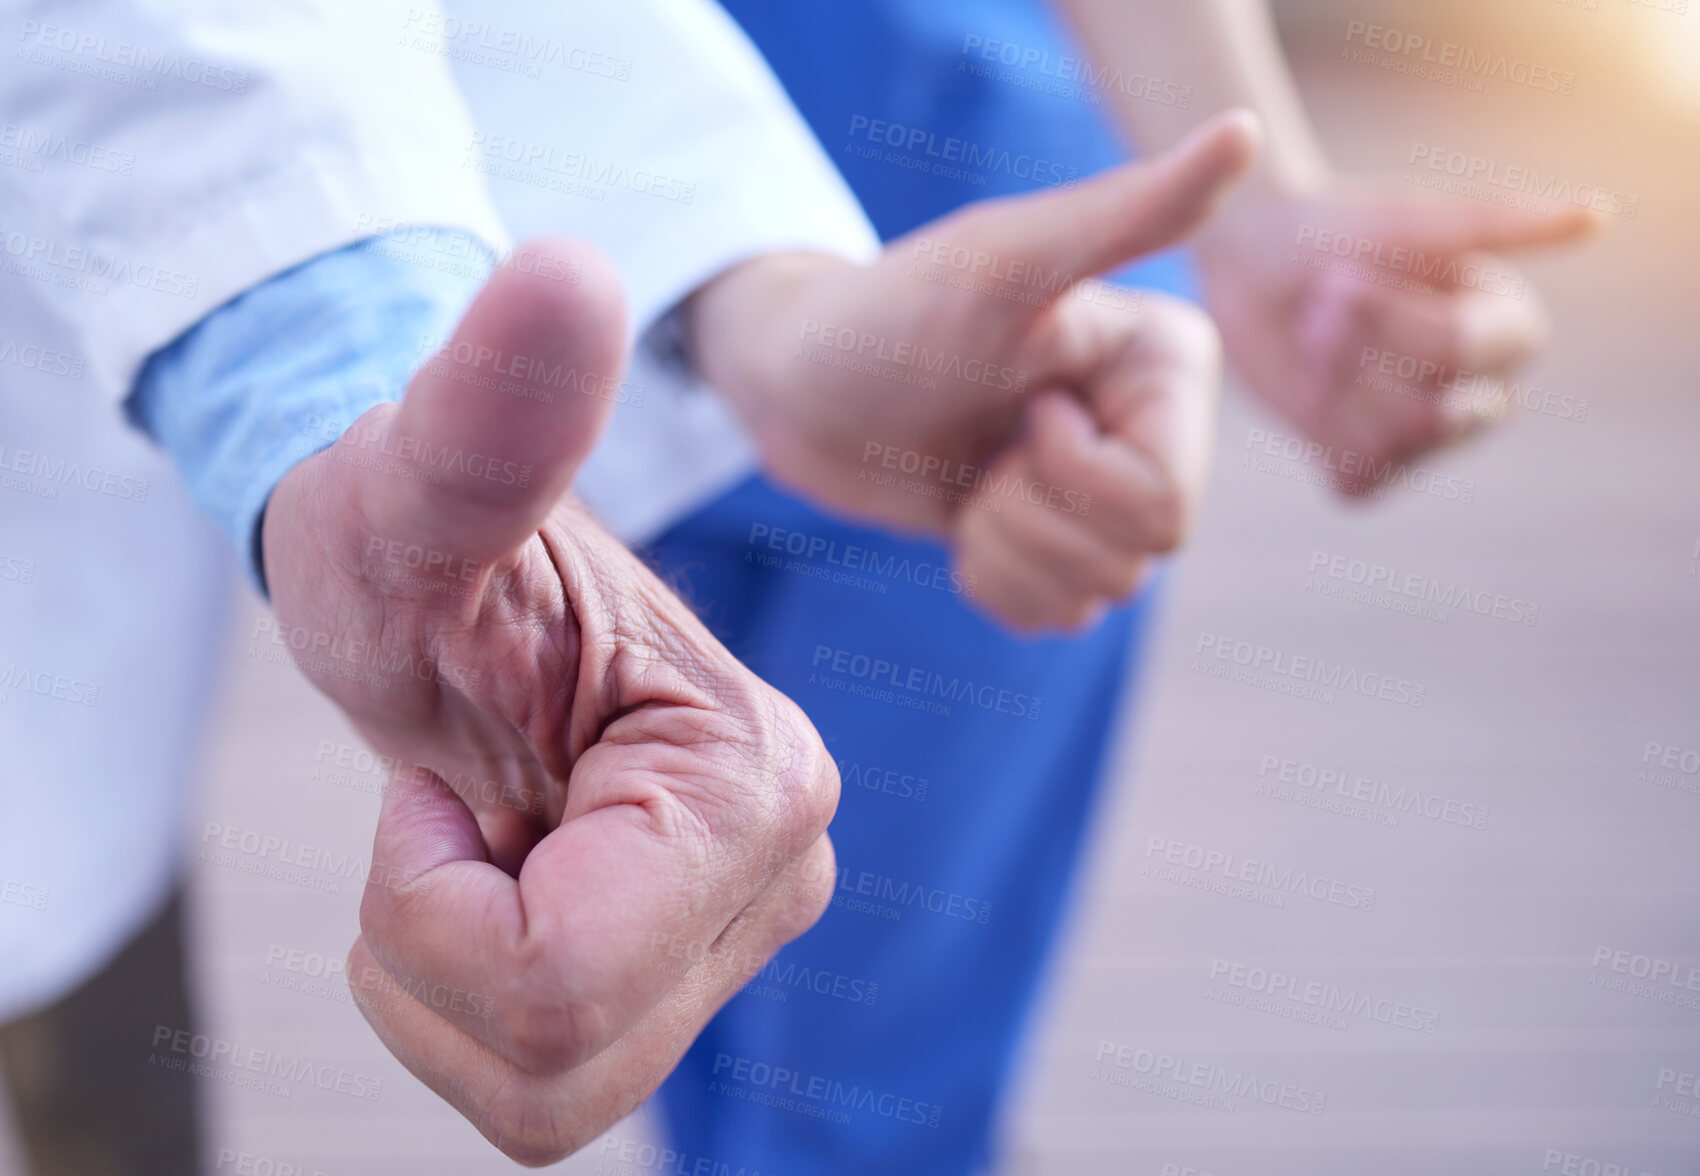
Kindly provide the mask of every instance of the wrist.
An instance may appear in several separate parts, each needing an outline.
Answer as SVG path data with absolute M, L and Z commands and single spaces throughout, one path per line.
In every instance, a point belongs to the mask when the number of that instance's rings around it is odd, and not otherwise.
M 695 291 L 682 308 L 681 335 L 693 368 L 739 408 L 764 403 L 795 382 L 784 378 L 785 360 L 794 348 L 816 299 L 811 293 L 816 284 L 854 264 L 831 254 L 808 252 L 783 252 L 762 255 L 729 268 Z
M 1307 121 L 1290 111 L 1282 118 L 1278 112 L 1260 112 L 1265 136 L 1255 162 L 1193 239 L 1201 256 L 1243 247 L 1248 235 L 1266 232 L 1271 221 L 1277 219 L 1283 209 L 1315 199 L 1335 183 L 1336 175 Z
M 1192 242 L 1200 259 L 1208 266 L 1216 256 L 1233 256 L 1243 250 L 1249 238 L 1254 240 L 1268 233 L 1271 225 L 1281 221 L 1284 209 L 1316 199 L 1332 182 L 1334 177 L 1324 164 L 1285 167 L 1267 166 L 1261 163 L 1224 201 L 1211 218 L 1196 233 Z

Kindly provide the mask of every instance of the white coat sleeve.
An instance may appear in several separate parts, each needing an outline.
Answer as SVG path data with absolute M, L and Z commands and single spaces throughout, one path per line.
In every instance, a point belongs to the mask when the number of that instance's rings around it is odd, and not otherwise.
M 483 175 L 515 237 L 564 230 L 593 240 L 614 256 L 626 285 L 634 333 L 639 333 L 690 291 L 740 259 L 780 249 L 816 249 L 866 260 L 878 251 L 878 241 L 854 198 L 754 46 L 713 0 L 447 0 L 439 31 L 477 125 L 460 143 L 459 166 Z
M 444 47 L 425 31 L 436 11 L 423 0 L 293 0 L 289 3 L 189 0 L 0 0 L 0 53 L 0 261 L 80 340 L 94 384 L 116 400 L 126 395 L 142 360 L 224 302 L 281 270 L 400 223 L 462 228 L 499 249 L 507 242 L 477 174 L 459 166 L 471 124 L 445 64 Z
M 449 0 L 431 32 L 441 36 L 476 125 L 458 144 L 460 167 L 482 176 L 515 238 L 560 231 L 588 238 L 610 253 L 625 283 L 633 335 L 642 335 L 692 290 L 741 260 L 778 250 L 816 250 L 865 261 L 878 254 L 878 240 L 857 202 L 753 45 L 725 12 L 710 0 Z M 662 362 L 655 347 L 639 346 L 619 390 L 609 430 L 582 471 L 577 490 L 615 532 L 631 542 L 644 542 L 756 468 L 750 437 L 723 402 Z

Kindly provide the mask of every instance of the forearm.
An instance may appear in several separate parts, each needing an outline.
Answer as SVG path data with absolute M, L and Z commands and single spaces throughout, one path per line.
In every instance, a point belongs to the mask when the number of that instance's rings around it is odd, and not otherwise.
M 1327 160 L 1305 110 L 1284 57 L 1266 0 L 1055 0 L 1097 67 L 1130 76 L 1156 77 L 1190 87 L 1190 101 L 1184 106 L 1153 101 L 1127 88 L 1109 87 L 1106 101 L 1120 127 L 1148 154 L 1166 149 L 1209 116 L 1232 107 L 1246 107 L 1261 115 L 1265 133 L 1263 152 L 1241 191 L 1247 198 L 1314 187 L 1329 175 Z

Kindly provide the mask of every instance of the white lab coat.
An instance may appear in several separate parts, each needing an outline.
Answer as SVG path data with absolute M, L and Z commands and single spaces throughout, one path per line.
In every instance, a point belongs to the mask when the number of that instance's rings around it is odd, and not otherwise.
M 175 871 L 184 797 L 229 566 L 159 456 L 121 425 L 118 409 L 144 359 L 228 298 L 289 267 L 393 224 L 461 227 L 501 249 L 513 235 L 566 231 L 597 240 L 622 268 L 636 335 L 705 278 L 746 256 L 778 248 L 813 248 L 866 257 L 876 243 L 854 202 L 742 35 L 708 0 L 487 0 L 443 14 L 420 0 L 302 0 L 234 5 L 186 0 L 90 0 L 77 4 L 0 0 L 0 264 L 0 675 L 0 897 L 0 1021 L 55 998 L 97 969 L 157 903 Z M 649 354 L 639 354 L 608 436 L 582 474 L 579 490 L 629 540 L 651 535 L 751 468 L 749 440 L 718 401 Z M 519 172 L 501 167 L 513 139 L 524 141 Z
M 457 81 L 471 109 L 475 132 L 454 144 L 461 164 L 484 175 L 505 224 L 517 239 L 563 230 L 593 240 L 610 252 L 620 267 L 634 330 L 641 331 L 706 279 L 753 255 L 787 249 L 818 249 L 866 260 L 878 253 L 878 240 L 859 207 L 758 53 L 718 5 L 700 0 L 648 0 L 639 4 L 534 0 L 446 0 L 442 27 Z M 657 367 L 651 349 L 639 347 L 604 439 L 581 474 L 577 490 L 611 529 L 631 543 L 646 540 L 755 468 L 747 433 L 715 395 Z

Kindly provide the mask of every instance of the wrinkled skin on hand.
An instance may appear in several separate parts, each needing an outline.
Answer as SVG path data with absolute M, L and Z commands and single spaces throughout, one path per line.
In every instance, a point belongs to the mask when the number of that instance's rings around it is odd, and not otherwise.
M 501 357 L 531 356 L 539 368 L 618 375 L 624 332 L 618 284 L 604 259 L 579 242 L 545 239 L 520 252 L 531 264 L 494 275 L 443 352 L 416 376 L 403 403 L 372 408 L 330 449 L 292 469 L 269 502 L 262 539 L 281 631 L 309 676 L 380 750 L 402 763 L 386 790 L 349 976 L 360 1007 L 388 1049 L 514 1160 L 552 1163 L 594 1138 L 655 1090 L 708 1019 L 779 947 L 814 923 L 830 898 L 836 869 L 825 829 L 838 799 L 837 769 L 801 711 L 739 664 L 674 596 L 570 496 L 569 486 L 610 405 L 567 386 L 513 376 Z

